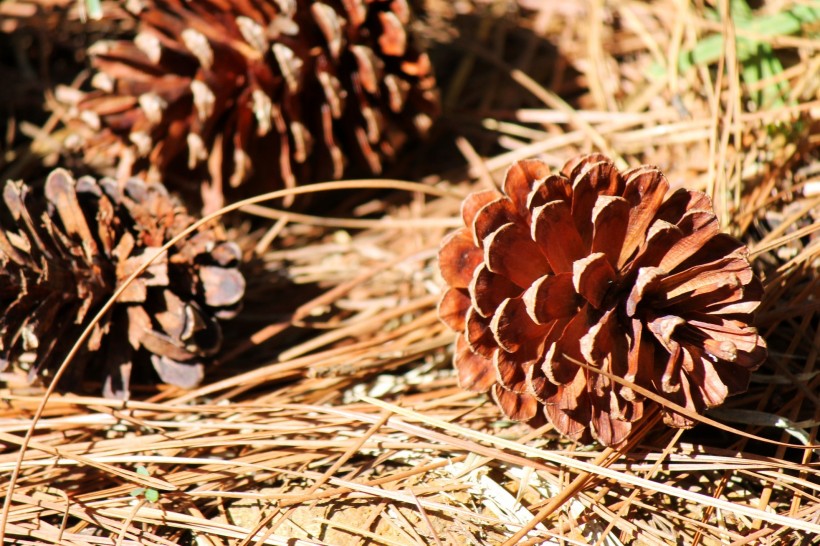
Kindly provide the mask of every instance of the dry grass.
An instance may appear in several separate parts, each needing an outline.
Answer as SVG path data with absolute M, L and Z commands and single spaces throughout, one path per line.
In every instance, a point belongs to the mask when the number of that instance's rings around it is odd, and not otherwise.
M 798 33 L 772 36 L 737 19 L 734 25 L 710 18 L 708 11 L 727 12 L 728 2 L 581 0 L 576 2 L 427 0 L 428 18 L 418 29 L 432 42 L 447 112 L 433 141 L 408 152 L 390 176 L 422 183 L 374 182 L 389 189 L 364 198 L 366 183 L 347 183 L 345 204 L 334 209 L 339 218 L 276 210 L 276 201 L 258 202 L 233 219 L 248 255 L 249 299 L 245 313 L 228 326 L 226 349 L 200 389 L 149 388 L 130 402 L 44 392 L 7 373 L 0 395 L 0 487 L 5 498 L 2 533 L 9 544 L 334 544 L 806 544 L 820 542 L 820 483 L 815 452 L 820 414 L 820 151 L 820 39 L 816 20 Z M 438 322 L 435 307 L 440 288 L 435 258 L 441 236 L 458 223 L 459 198 L 472 189 L 497 183 L 512 160 L 536 155 L 557 167 L 576 153 L 604 150 L 623 165 L 654 163 L 667 173 L 672 185 L 703 189 L 712 195 L 724 229 L 746 240 L 767 289 L 758 322 L 770 346 L 770 359 L 754 376 L 750 390 L 709 415 L 693 431 L 673 431 L 650 417 L 630 444 L 620 451 L 566 443 L 548 426 L 536 431 L 504 420 L 486 397 L 460 391 L 450 368 L 451 334 Z M 60 108 L 55 109 L 49 123 L 6 123 L 0 176 L 30 174 L 58 159 Z M 729 39 L 714 57 L 678 71 L 680 54 L 695 51 L 718 34 L 754 41 L 770 54 L 750 59 Z M 754 19 L 817 3 L 770 0 L 753 12 Z M 11 13 L 34 0 L 5 0 L 0 13 Z M 338 199 L 331 186 L 310 189 L 329 199 Z M 775 57 L 783 70 L 771 72 Z

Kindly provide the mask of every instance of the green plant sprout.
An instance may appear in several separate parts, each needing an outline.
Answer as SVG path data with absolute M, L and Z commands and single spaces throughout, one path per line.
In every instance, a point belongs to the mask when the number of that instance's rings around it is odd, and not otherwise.
M 768 39 L 799 34 L 808 26 L 820 22 L 820 2 L 814 7 L 807 4 L 797 4 L 784 11 L 769 15 L 756 15 L 746 0 L 731 0 L 729 8 L 731 17 L 735 26 L 740 32 L 736 38 L 737 56 L 741 71 L 741 79 L 748 87 L 754 87 L 758 82 L 772 78 L 785 71 L 782 64 Z M 682 51 L 678 59 L 678 69 L 682 74 L 694 66 L 710 66 L 719 60 L 724 49 L 724 36 L 718 32 L 702 38 L 691 50 Z M 780 80 L 750 92 L 750 98 L 759 107 L 772 108 L 795 102 L 790 96 L 791 89 L 787 80 Z M 706 18 L 718 22 L 722 21 L 719 12 L 713 9 L 706 9 Z M 659 76 L 665 72 L 662 66 L 655 64 L 650 69 L 652 74 Z M 809 37 L 820 35 L 820 31 L 809 32 Z M 750 37 L 752 35 L 761 39 Z
M 158 502 L 159 498 L 159 493 L 156 489 L 150 488 L 136 488 L 130 492 L 130 496 L 139 497 L 141 496 L 148 501 L 154 503 Z M 136 468 L 136 473 L 143 476 L 150 476 L 150 472 L 143 466 L 139 464 Z

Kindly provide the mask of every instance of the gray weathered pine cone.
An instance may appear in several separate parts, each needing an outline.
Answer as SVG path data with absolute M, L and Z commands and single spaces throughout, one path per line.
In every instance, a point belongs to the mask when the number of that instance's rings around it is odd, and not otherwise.
M 171 238 L 195 222 L 162 185 L 133 179 L 121 184 L 109 179 L 74 178 L 64 169 L 53 170 L 41 190 L 11 180 L 5 185 L 0 213 L 0 303 L 5 311 L 0 319 L 0 372 L 11 364 L 28 370 L 30 379 L 50 379 L 86 325 L 122 282 Z M 237 245 L 227 240 L 219 225 L 203 227 L 158 257 L 124 292 L 93 331 L 85 347 L 72 364 L 63 386 L 76 390 L 78 381 L 102 379 L 105 396 L 128 398 L 132 377 L 151 377 L 153 369 L 162 381 L 190 389 L 202 379 L 204 363 L 219 349 L 222 340 L 219 319 L 235 316 L 243 296 L 245 281 L 238 268 L 241 257 Z

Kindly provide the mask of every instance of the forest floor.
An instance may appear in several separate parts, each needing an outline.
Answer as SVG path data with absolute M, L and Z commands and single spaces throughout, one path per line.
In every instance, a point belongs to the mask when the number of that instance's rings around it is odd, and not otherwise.
M 200 387 L 189 391 L 167 386 L 147 386 L 127 402 L 69 393 L 50 393 L 7 372 L 0 380 L 0 491 L 15 483 L 3 513 L 5 539 L 9 544 L 386 545 L 425 544 L 805 544 L 820 543 L 820 483 L 816 453 L 820 404 L 820 5 L 811 1 L 657 1 L 425 0 L 426 14 L 414 28 L 428 45 L 441 89 L 444 114 L 429 140 L 409 147 L 384 177 L 417 182 L 423 189 L 362 190 L 326 215 L 292 214 L 272 202 L 250 207 L 232 217 L 233 233 L 246 252 L 247 304 L 238 318 L 226 324 L 224 349 Z M 460 390 L 451 365 L 454 335 L 438 320 L 436 307 L 443 283 L 436 262 L 442 236 L 460 225 L 460 201 L 468 192 L 498 186 L 511 162 L 536 156 L 558 170 L 571 156 L 594 151 L 605 153 L 620 167 L 652 164 L 664 171 L 673 188 L 699 189 L 711 196 L 723 230 L 743 240 L 766 290 L 755 324 L 769 345 L 769 359 L 753 376 L 749 390 L 709 413 L 692 430 L 675 430 L 652 418 L 623 449 L 571 443 L 548 425 L 537 430 L 506 420 L 489 397 Z M 38 3 L 73 13 L 54 27 L 23 24 L 28 0 L 0 2 L 0 35 L 17 36 L 0 55 L 0 110 L 0 123 L 0 179 L 33 177 L 59 160 L 61 117 L 53 97 L 57 85 L 72 85 L 86 62 L 79 48 L 92 37 L 125 32 L 115 15 L 83 24 L 67 0 Z M 20 61 L 19 47 L 40 51 L 40 64 Z M 338 199 L 338 193 L 319 193 L 315 198 Z

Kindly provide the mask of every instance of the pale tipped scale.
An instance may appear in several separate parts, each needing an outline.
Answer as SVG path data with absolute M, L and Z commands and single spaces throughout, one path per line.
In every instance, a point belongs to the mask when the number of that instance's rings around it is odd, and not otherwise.
M 277 43 L 272 46 L 272 50 L 288 87 L 291 92 L 295 92 L 298 90 L 301 72 L 304 62 L 296 56 L 293 50 L 281 43 Z
M 382 53 L 389 56 L 398 57 L 405 55 L 407 47 L 408 38 L 404 25 L 396 14 L 392 12 L 382 12 L 378 14 L 384 31 L 378 40 Z
M 293 121 L 290 125 L 290 129 L 294 142 L 295 149 L 293 155 L 296 162 L 302 163 L 308 159 L 312 145 L 312 138 L 305 125 L 298 121 Z
M 268 34 L 272 39 L 276 39 L 282 36 L 294 36 L 298 35 L 300 29 L 298 23 L 290 17 L 282 15 L 279 15 L 271 21 L 268 27 Z
M 314 19 L 323 33 L 330 52 L 334 59 L 339 59 L 341 53 L 343 42 L 343 34 L 342 30 L 344 21 L 332 7 L 320 2 L 312 3 L 311 10 Z
M 298 4 L 297 5 L 297 0 L 274 0 L 279 9 L 281 13 L 290 18 L 293 18 L 296 13 Z
M 193 80 L 190 85 L 194 100 L 194 104 L 196 109 L 199 120 L 205 122 L 213 115 L 216 98 L 213 92 L 207 84 L 199 80 Z
M 98 72 L 92 77 L 91 82 L 91 86 L 94 88 L 107 93 L 113 93 L 115 88 L 115 81 L 113 77 L 106 73 L 102 72 Z
M 193 169 L 201 162 L 206 160 L 208 156 L 208 153 L 204 143 L 200 135 L 191 131 L 186 137 L 186 142 L 188 146 L 188 165 L 189 169 Z
M 368 47 L 357 45 L 350 48 L 356 59 L 359 69 L 358 73 L 362 87 L 370 94 L 377 94 L 379 90 L 379 77 L 382 70 L 383 62 L 375 56 L 372 50 Z
M 272 103 L 270 98 L 263 90 L 256 88 L 252 93 L 253 111 L 256 118 L 258 127 L 257 134 L 264 137 L 271 129 L 272 111 Z
M 333 118 L 337 119 L 341 117 L 344 97 L 345 96 L 338 78 L 329 73 L 321 70 L 318 74 L 318 78 L 327 100 L 327 104 L 330 108 L 330 112 Z
M 187 28 L 181 32 L 181 37 L 183 42 L 186 47 L 198 60 L 200 64 L 204 69 L 209 70 L 213 66 L 214 54 L 207 37 L 198 31 L 191 28 Z
M 139 96 L 138 100 L 139 104 L 149 123 L 153 125 L 159 124 L 162 120 L 163 111 L 167 108 L 167 102 L 154 92 L 149 92 Z
M 140 156 L 147 156 L 151 150 L 153 141 L 150 135 L 143 131 L 134 131 L 129 136 L 129 140 L 133 143 L 136 148 L 137 152 Z
M 392 74 L 388 74 L 383 80 L 388 92 L 389 102 L 390 109 L 394 112 L 400 112 L 404 106 L 406 97 L 410 86 Z
M 262 54 L 267 52 L 269 45 L 265 29 L 258 23 L 252 19 L 246 16 L 238 16 L 236 20 L 237 25 L 245 41 L 253 47 L 257 51 Z
M 158 64 L 160 61 L 162 53 L 162 49 L 160 41 L 155 35 L 144 32 L 139 32 L 134 39 L 134 42 L 138 49 L 144 53 L 153 64 Z

